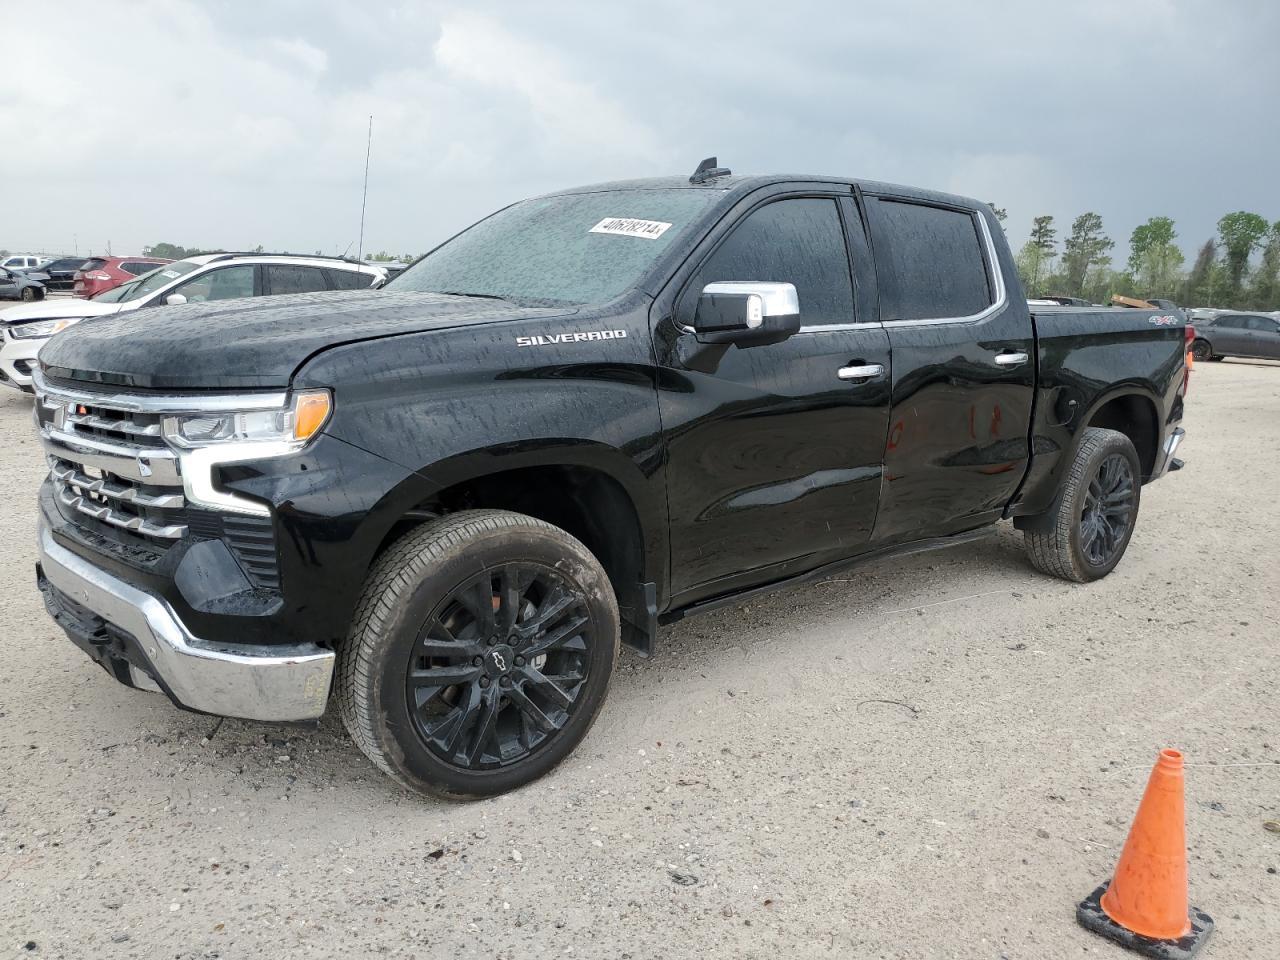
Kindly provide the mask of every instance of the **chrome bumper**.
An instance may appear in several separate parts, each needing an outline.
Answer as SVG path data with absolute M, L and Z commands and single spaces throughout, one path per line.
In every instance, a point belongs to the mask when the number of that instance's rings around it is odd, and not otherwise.
M 268 721 L 292 721 L 316 719 L 324 713 L 336 659 L 334 652 L 314 645 L 237 647 L 212 645 L 193 636 L 165 602 L 105 572 L 55 542 L 48 528 L 41 522 L 38 532 L 38 558 L 45 577 L 62 594 L 136 639 L 152 669 L 175 701 L 188 708 L 217 715 Z M 134 666 L 130 672 L 136 686 L 152 690 L 156 685 Z

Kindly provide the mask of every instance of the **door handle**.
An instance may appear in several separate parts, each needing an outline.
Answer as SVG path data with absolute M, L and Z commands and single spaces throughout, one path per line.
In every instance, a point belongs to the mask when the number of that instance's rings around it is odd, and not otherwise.
M 846 366 L 839 368 L 837 375 L 841 380 L 863 380 L 878 377 L 884 373 L 884 365 L 877 363 Z
M 1029 355 L 1025 352 L 1004 352 L 994 356 L 994 361 L 997 365 L 1006 366 L 1015 366 L 1023 364 L 1029 359 Z

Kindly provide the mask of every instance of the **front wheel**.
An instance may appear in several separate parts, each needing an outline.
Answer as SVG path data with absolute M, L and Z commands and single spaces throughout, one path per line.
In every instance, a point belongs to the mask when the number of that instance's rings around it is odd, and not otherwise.
M 1085 430 L 1053 507 L 1044 516 L 1035 518 L 1024 529 L 1024 542 L 1033 565 L 1042 572 L 1077 582 L 1093 581 L 1107 575 L 1118 564 L 1131 538 L 1139 510 L 1142 468 L 1133 444 L 1123 433 L 1091 426 Z
M 24 287 L 21 292 L 21 299 L 26 302 L 31 302 L 42 298 L 40 291 L 34 287 Z
M 1200 339 L 1196 339 L 1193 343 L 1191 352 L 1194 360 L 1204 362 L 1210 360 L 1213 355 L 1211 346 L 1206 340 Z
M 605 570 L 583 544 L 561 529 L 525 515 L 495 510 L 472 510 L 433 521 L 406 533 L 379 558 L 368 576 L 349 635 L 339 657 L 336 687 L 343 721 L 360 749 L 382 770 L 412 790 L 447 798 L 488 796 L 515 789 L 547 773 L 576 747 L 587 733 L 603 703 L 619 649 L 620 623 L 616 600 Z

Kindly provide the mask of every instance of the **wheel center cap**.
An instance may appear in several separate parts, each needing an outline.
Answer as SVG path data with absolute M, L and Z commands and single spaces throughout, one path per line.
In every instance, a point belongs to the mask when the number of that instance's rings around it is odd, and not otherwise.
M 507 674 L 514 665 L 514 653 L 511 647 L 505 644 L 501 644 L 490 649 L 485 656 L 485 668 L 487 673 L 492 676 L 499 676 Z

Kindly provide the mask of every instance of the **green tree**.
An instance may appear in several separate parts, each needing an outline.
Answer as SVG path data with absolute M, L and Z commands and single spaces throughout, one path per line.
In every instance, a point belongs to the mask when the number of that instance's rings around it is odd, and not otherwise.
M 1136 227 L 1131 235 L 1128 265 L 1129 272 L 1143 289 L 1142 295 L 1175 299 L 1178 291 L 1181 270 L 1185 258 L 1175 242 L 1177 236 L 1172 219 L 1167 217 L 1152 217 L 1147 222 Z
M 1007 218 L 1007 209 L 998 206 L 994 203 L 989 203 L 993 213 L 999 223 L 1003 226 Z
M 1096 265 L 1107 266 L 1110 262 L 1108 251 L 1114 248 L 1114 242 L 1103 233 L 1102 219 L 1097 213 L 1086 212 L 1073 220 L 1071 232 L 1064 244 L 1063 262 L 1066 288 L 1072 296 L 1079 296 L 1083 293 L 1086 277 L 1091 267 Z
M 1231 301 L 1229 305 L 1236 306 L 1239 299 L 1250 256 L 1268 232 L 1269 226 L 1266 220 L 1257 214 L 1241 211 L 1222 216 L 1218 223 L 1218 231 L 1225 255 L 1227 280 L 1227 294 Z
M 143 255 L 165 259 L 180 260 L 197 252 L 196 250 L 187 248 L 167 242 L 163 242 L 143 248 Z
M 1056 230 L 1053 226 L 1053 217 L 1049 215 L 1034 217 L 1030 237 L 1016 256 L 1016 264 L 1028 296 L 1035 297 L 1043 293 L 1042 287 L 1051 270 L 1056 250 Z
M 1214 306 L 1217 271 L 1217 247 L 1214 239 L 1208 239 L 1199 250 L 1190 272 L 1186 279 L 1182 302 L 1188 306 Z
M 1280 220 L 1271 226 L 1262 252 L 1261 261 L 1254 275 L 1250 296 L 1252 308 L 1265 311 L 1280 310 Z

